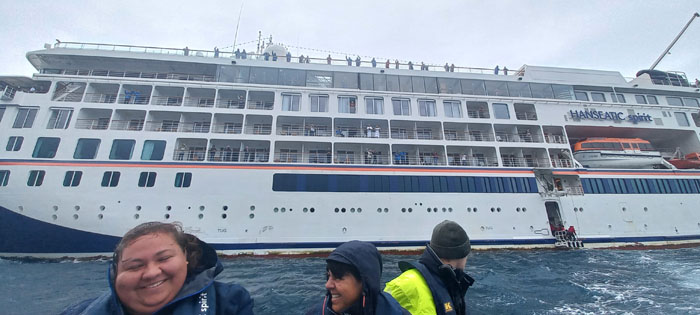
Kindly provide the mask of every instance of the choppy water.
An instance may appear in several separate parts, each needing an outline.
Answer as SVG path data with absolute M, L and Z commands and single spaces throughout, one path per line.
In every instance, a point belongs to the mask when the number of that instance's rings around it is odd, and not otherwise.
M 494 251 L 473 253 L 468 262 L 468 271 L 477 281 L 467 294 L 469 314 L 700 314 L 700 248 L 636 251 L 612 250 L 540 251 Z M 68 305 L 97 295 L 107 288 L 106 275 L 107 261 L 79 262 L 23 262 L 0 260 L 0 314 L 51 314 L 59 312 Z M 303 314 L 306 309 L 319 301 L 324 293 L 324 258 L 253 258 L 225 259 L 226 269 L 218 280 L 236 282 L 247 288 L 255 298 L 255 314 Z M 400 274 L 396 265 L 399 260 L 411 260 L 418 257 L 385 255 L 383 283 Z

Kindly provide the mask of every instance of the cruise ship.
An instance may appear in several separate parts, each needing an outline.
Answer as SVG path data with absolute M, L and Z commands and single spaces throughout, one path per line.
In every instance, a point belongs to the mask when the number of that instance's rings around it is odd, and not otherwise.
M 700 152 L 700 88 L 680 72 L 642 71 L 634 78 L 626 78 L 619 72 L 524 65 L 515 71 L 443 65 L 418 66 L 409 61 L 292 56 L 283 45 L 269 44 L 255 53 L 56 41 L 26 55 L 37 71 L 32 77 L 0 76 L 0 177 L 0 255 L 46 257 L 105 255 L 112 252 L 120 237 L 131 228 L 146 221 L 180 222 L 185 230 L 212 244 L 222 254 L 279 254 L 324 251 L 350 240 L 371 241 L 383 250 L 418 250 L 429 238 L 435 224 L 452 219 L 465 227 L 475 248 L 505 248 L 606 247 L 700 243 L 700 170 L 678 169 L 665 161 L 675 152 Z M 595 167 L 577 160 L 573 150 L 578 142 L 607 138 L 636 139 L 658 152 L 658 164 L 640 168 L 620 162 Z

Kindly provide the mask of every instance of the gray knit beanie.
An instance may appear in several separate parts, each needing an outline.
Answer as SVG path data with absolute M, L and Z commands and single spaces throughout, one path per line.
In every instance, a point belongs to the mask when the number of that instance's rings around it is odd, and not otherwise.
M 432 235 L 430 245 L 439 258 L 448 259 L 458 259 L 466 257 L 469 253 L 471 249 L 469 237 L 465 231 L 460 225 L 453 221 L 446 220 L 435 226 Z

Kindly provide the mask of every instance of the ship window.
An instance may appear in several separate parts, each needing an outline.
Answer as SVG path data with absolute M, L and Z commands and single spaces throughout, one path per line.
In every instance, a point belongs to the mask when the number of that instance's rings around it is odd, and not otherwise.
M 485 84 L 487 95 L 492 96 L 509 96 L 509 95 L 506 82 L 502 81 L 485 81 Z
M 244 66 L 221 66 L 219 73 L 219 81 L 225 82 L 244 83 L 248 83 L 250 67 Z
M 408 76 L 399 76 L 399 83 L 400 91 L 403 92 L 413 92 L 413 88 L 412 77 Z
M 374 83 L 374 90 L 377 91 L 386 91 L 387 89 L 387 76 L 383 74 L 375 74 L 373 75 Z
M 434 100 L 418 100 L 419 110 L 420 116 L 424 116 L 431 117 L 437 116 L 436 109 L 436 105 Z
M 190 187 L 192 175 L 192 173 L 188 172 L 179 172 L 176 174 L 175 181 L 175 187 L 182 188 Z
M 1 122 L 4 115 L 6 109 L 4 107 L 0 107 L 0 122 Z
M 370 91 L 374 89 L 373 74 L 361 73 L 359 74 L 360 84 L 360 89 L 365 90 L 370 90 Z
M 114 160 L 127 160 L 131 159 L 135 143 L 135 140 L 125 139 L 114 139 L 110 153 L 109 159 Z
M 571 100 L 573 97 L 573 87 L 569 85 L 560 85 L 554 84 L 551 86 L 554 94 L 554 98 L 557 99 L 562 99 Z
M 413 88 L 412 92 L 420 93 L 424 93 L 426 92 L 425 85 L 425 81 L 423 77 L 419 77 L 413 76 L 415 77 L 411 77 L 412 84 L 412 88 Z
M 32 108 L 19 108 L 15 121 L 12 128 L 31 128 L 35 119 L 38 109 Z
M 604 94 L 603 93 L 595 92 L 591 92 L 591 95 L 592 101 L 599 102 L 606 102 L 606 99 Z
M 611 93 L 611 98 L 612 102 L 621 103 L 626 103 L 626 100 L 623 94 L 615 93 Z
M 580 91 L 575 91 L 575 94 L 576 100 L 583 101 L 589 101 L 588 95 L 586 92 Z
M 49 129 L 68 129 L 69 122 L 73 112 L 73 109 L 57 108 L 52 108 L 50 116 L 49 121 L 46 128 Z
M 509 95 L 512 97 L 532 97 L 532 93 L 531 93 L 529 84 L 524 82 L 508 82 L 507 84 Z
M 443 101 L 445 114 L 446 117 L 461 118 L 463 117 L 461 110 L 461 102 L 457 101 Z
M 426 77 L 424 78 L 425 88 L 425 92 L 428 93 L 438 93 L 438 89 L 437 80 L 435 77 Z
M 532 97 L 535 98 L 553 99 L 554 97 L 554 93 L 551 85 L 549 84 L 535 83 L 531 83 L 530 86 L 532 93 Z
M 311 112 L 328 112 L 328 103 L 329 97 L 326 95 L 310 95 L 311 107 Z
M 409 116 L 410 116 L 410 100 L 408 99 L 398 99 L 392 98 L 392 102 L 394 115 Z
M 94 159 L 98 151 L 99 146 L 100 142 L 100 139 L 90 139 L 82 138 L 78 140 L 78 141 L 73 157 L 75 159 Z
M 29 174 L 29 177 L 27 182 L 27 186 L 31 186 L 32 187 L 37 186 L 41 186 L 43 183 L 45 172 L 44 170 L 31 170 Z
M 628 143 L 622 143 L 624 148 L 626 149 L 630 149 L 631 147 L 632 146 Z
M 282 96 L 282 110 L 285 111 L 299 111 L 300 109 L 300 102 L 301 94 L 291 94 L 283 93 Z
M 314 87 L 329 88 L 333 87 L 333 72 L 311 71 L 306 71 L 306 87 Z
M 21 136 L 10 136 L 8 142 L 6 146 L 6 151 L 19 151 L 23 143 L 23 139 L 25 139 Z
M 56 154 L 60 142 L 60 138 L 50 137 L 39 137 L 37 140 L 32 156 L 32 157 L 37 158 L 54 158 Z
M 155 183 L 156 177 L 156 172 L 141 172 L 140 175 L 138 183 L 138 187 L 153 187 Z
M 461 79 L 462 92 L 463 94 L 472 95 L 486 95 L 486 91 L 484 83 L 484 81 L 482 80 Z
M 143 148 L 141 158 L 141 160 L 162 160 L 164 156 L 165 147 L 166 145 L 166 141 L 160 140 L 145 140 Z
M 333 87 L 335 88 L 358 89 L 358 77 L 357 73 L 338 72 L 334 72 Z
M 384 113 L 383 108 L 383 98 L 377 97 L 367 97 L 366 99 L 365 97 L 366 107 L 366 113 L 369 114 L 378 114 L 380 115 Z
M 690 126 L 688 119 L 685 113 L 681 112 L 675 112 L 674 114 L 679 126 Z
M 276 85 L 278 80 L 278 69 L 274 68 L 251 67 L 250 72 L 250 83 L 270 85 Z
M 279 69 L 279 85 L 298 86 L 304 86 L 306 82 L 306 74 L 304 70 L 288 69 Z
M 399 76 L 393 75 L 386 75 L 386 90 L 389 91 L 393 91 L 397 92 L 400 91 L 399 78 Z M 410 81 L 410 77 L 406 77 L 409 79 Z M 376 82 L 376 77 L 375 80 Z
M 338 112 L 341 113 L 350 113 L 352 114 L 356 113 L 356 97 L 352 96 L 339 96 L 338 99 Z
M 694 107 L 700 107 L 700 104 L 699 104 L 697 99 L 693 98 L 683 98 L 683 101 L 685 106 Z
M 9 180 L 10 172 L 9 170 L 0 170 L 0 186 L 7 186 Z
M 103 187 L 116 187 L 118 184 L 120 177 L 120 172 L 116 171 L 105 171 L 101 183 L 102 188 Z
M 494 114 L 494 118 L 499 119 L 510 119 L 509 113 L 508 106 L 507 104 L 498 103 L 494 103 L 493 106 Z
M 656 96 L 651 95 L 647 95 L 648 103 L 651 104 L 659 104 L 657 99 Z
M 462 93 L 461 89 L 460 82 L 458 79 L 446 78 L 438 78 L 439 93 L 444 94 L 460 94 Z
M 667 97 L 667 101 L 669 105 L 676 106 L 683 106 L 683 103 L 681 98 L 677 97 Z
M 82 171 L 67 171 L 64 178 L 63 185 L 65 187 L 75 187 L 79 185 L 82 177 Z
M 643 95 L 635 95 L 635 99 L 638 105 L 639 104 L 647 104 L 647 100 L 645 96 Z

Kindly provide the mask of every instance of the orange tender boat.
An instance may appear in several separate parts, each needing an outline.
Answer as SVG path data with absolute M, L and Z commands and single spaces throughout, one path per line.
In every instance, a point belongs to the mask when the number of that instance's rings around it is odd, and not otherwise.
M 673 164 L 676 168 L 683 169 L 687 169 L 700 168 L 700 152 L 695 152 L 685 155 L 685 159 L 672 159 L 667 162 Z

